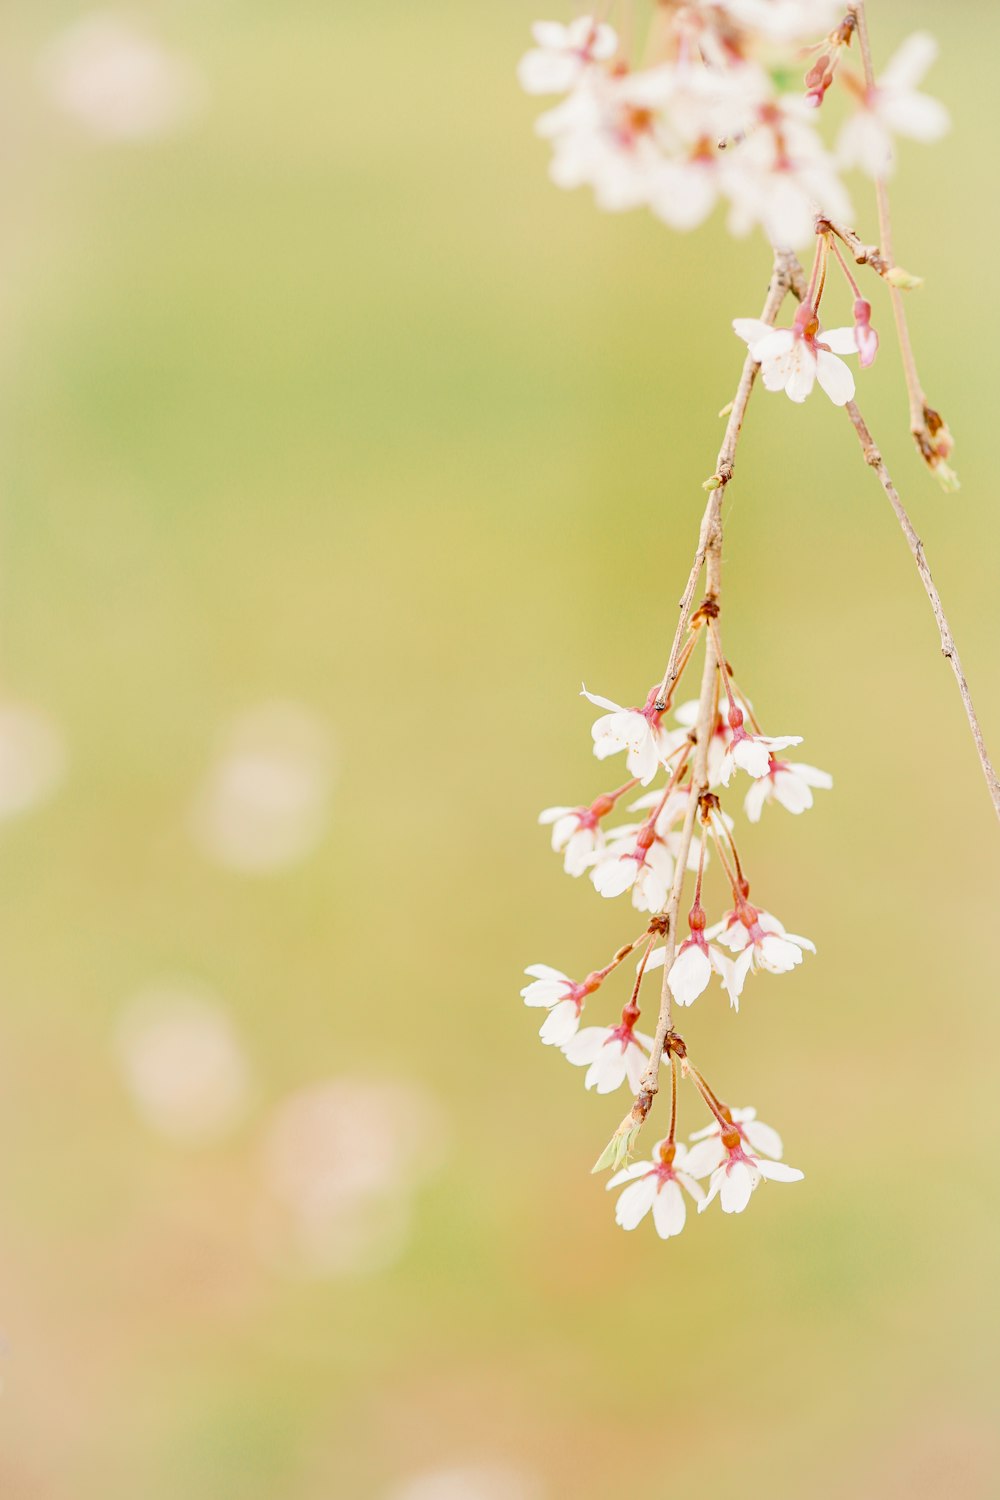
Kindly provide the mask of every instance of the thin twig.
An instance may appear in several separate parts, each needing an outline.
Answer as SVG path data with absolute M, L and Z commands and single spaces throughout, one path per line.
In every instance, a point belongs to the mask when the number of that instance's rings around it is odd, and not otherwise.
M 995 813 L 1000 820 L 1000 780 L 987 751 L 981 727 L 947 617 L 927 562 L 922 542 L 913 525 L 889 473 L 883 458 L 856 403 L 851 400 L 845 408 L 860 441 L 866 462 L 874 471 L 898 520 L 914 559 L 920 578 L 929 600 L 939 632 L 942 653 L 949 661 L 957 683 Z M 807 293 L 807 283 L 803 269 L 795 257 L 790 257 L 787 270 L 789 289 L 800 302 Z
M 818 234 L 828 231 L 841 240 L 852 256 L 856 264 L 868 266 L 883 278 L 887 278 L 894 268 L 891 261 L 879 246 L 864 243 L 853 228 L 835 221 L 824 215 L 816 220 L 816 230 Z
M 1000 781 L 989 757 L 979 721 L 950 627 L 936 586 L 933 580 L 920 537 L 915 530 L 867 425 L 855 402 L 847 402 L 846 410 L 860 441 L 866 462 L 875 472 L 898 520 L 912 554 L 939 630 L 942 654 L 947 658 L 955 677 L 996 815 L 1000 820 Z
M 923 460 L 937 474 L 946 488 L 957 488 L 957 478 L 944 461 L 951 451 L 952 440 L 940 414 L 929 406 L 918 373 L 901 290 L 890 282 L 889 291 L 899 343 L 907 391 L 911 433 Z M 857 0 L 848 7 L 855 19 L 867 92 L 871 93 L 876 87 L 865 0 Z M 890 266 L 894 264 L 892 229 L 887 179 L 881 174 L 875 181 L 881 253 Z
M 720 513 L 726 487 L 733 477 L 736 452 L 748 403 L 759 366 L 748 353 L 745 360 L 737 390 L 729 410 L 729 416 L 715 471 L 706 484 L 711 487 L 700 528 L 698 544 L 691 570 L 679 604 L 679 618 L 667 666 L 658 695 L 658 702 L 669 702 L 671 692 L 677 680 L 684 636 L 691 614 L 699 577 L 704 566 L 712 533 Z M 784 252 L 776 252 L 767 296 L 760 320 L 772 325 L 790 287 L 789 258 Z

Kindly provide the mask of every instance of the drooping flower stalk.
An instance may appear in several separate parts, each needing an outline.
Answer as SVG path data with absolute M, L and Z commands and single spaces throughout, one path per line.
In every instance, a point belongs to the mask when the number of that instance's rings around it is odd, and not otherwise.
M 736 1011 L 749 973 L 790 974 L 815 947 L 757 902 L 724 800 L 734 779 L 750 781 L 742 806 L 753 824 L 769 800 L 797 815 L 814 806 L 814 790 L 832 787 L 828 772 L 782 757 L 801 737 L 765 734 L 766 712 L 755 710 L 723 650 L 723 507 L 754 382 L 802 403 L 817 385 L 847 414 L 905 533 L 954 671 L 995 810 L 1000 818 L 1000 783 L 990 761 L 951 632 L 920 543 L 855 400 L 855 377 L 840 355 L 856 355 L 864 372 L 880 351 L 870 305 L 846 257 L 888 284 L 901 349 L 912 427 L 922 459 L 947 487 L 956 482 L 947 462 L 953 442 L 944 421 L 927 406 L 919 381 L 901 296 L 921 283 L 893 261 L 887 187 L 895 134 L 931 141 L 948 126 L 944 109 L 914 88 L 935 53 L 929 37 L 911 37 L 878 78 L 873 70 L 864 0 L 841 7 L 836 0 L 690 0 L 657 8 L 641 68 L 633 70 L 610 24 L 611 6 L 571 24 L 540 23 L 520 75 L 528 92 L 568 92 L 565 101 L 539 120 L 539 132 L 553 142 L 553 179 L 563 187 L 590 185 L 599 206 L 616 211 L 645 205 L 673 228 L 692 229 L 723 199 L 733 233 L 759 224 L 773 243 L 773 271 L 760 317 L 733 320 L 747 351 L 714 471 L 705 482 L 706 504 L 664 674 L 639 708 L 583 691 L 604 712 L 591 730 L 598 760 L 624 753 L 630 778 L 587 803 L 549 808 L 541 816 L 571 876 L 587 872 L 600 895 L 612 900 L 630 891 L 633 905 L 650 913 L 647 928 L 580 983 L 545 965 L 531 966 L 524 1001 L 548 1009 L 541 1037 L 586 1071 L 585 1086 L 607 1094 L 627 1081 L 634 1101 L 593 1168 L 613 1167 L 617 1223 L 632 1230 L 649 1211 L 662 1239 L 685 1226 L 685 1191 L 703 1211 L 718 1196 L 723 1212 L 742 1212 L 762 1180 L 797 1181 L 803 1173 L 782 1163 L 781 1139 L 748 1108 L 730 1109 L 691 1061 L 673 1007 L 691 1007 L 717 981 Z M 852 228 L 838 166 L 856 159 L 875 181 L 881 242 L 867 245 Z M 641 955 L 617 1024 L 578 1028 L 584 1005 L 640 946 Z M 772 55 L 807 40 L 820 15 L 833 30 L 810 50 L 814 57 L 799 98 L 780 87 Z M 802 110 L 817 112 L 838 81 L 856 107 L 831 156 Z M 670 1066 L 670 1129 L 645 1162 L 628 1162 L 659 1090 L 664 1057 Z M 678 1139 L 678 1074 L 691 1082 L 713 1120 L 688 1149 Z M 827 330 L 819 314 L 838 286 L 851 294 L 852 323 Z M 653 1036 L 638 1031 L 644 983 L 662 970 Z M 703 653 L 698 698 L 674 705 L 700 648 Z M 639 785 L 650 788 L 627 806 L 643 821 L 607 827 L 625 796 Z M 711 881 L 721 881 L 726 905 L 710 925 Z M 808 280 L 793 249 L 810 239 L 814 264 Z M 684 934 L 679 921 L 689 873 L 695 882 Z M 778 325 L 789 292 L 799 303 L 789 326 Z M 857 35 L 863 76 L 852 72 L 847 55 Z

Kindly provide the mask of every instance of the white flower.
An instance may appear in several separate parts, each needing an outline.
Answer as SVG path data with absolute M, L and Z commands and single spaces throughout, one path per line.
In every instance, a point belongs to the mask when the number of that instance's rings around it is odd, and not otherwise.
M 662 1140 L 653 1148 L 652 1160 L 635 1163 L 615 1174 L 607 1184 L 608 1191 L 627 1183 L 616 1204 L 616 1222 L 626 1230 L 634 1230 L 651 1208 L 655 1229 L 663 1240 L 681 1233 L 685 1225 L 686 1209 L 682 1188 L 700 1205 L 705 1192 L 687 1169 L 687 1149 L 683 1144 Z
M 837 144 L 838 158 L 845 167 L 859 166 L 873 178 L 885 177 L 893 171 L 895 160 L 893 136 L 897 135 L 923 142 L 932 142 L 942 137 L 950 127 L 949 113 L 939 101 L 915 90 L 936 57 L 938 49 L 934 37 L 922 32 L 911 35 L 895 53 L 872 90 L 842 127 Z
M 538 1032 L 544 1044 L 562 1047 L 577 1031 L 585 999 L 598 987 L 587 980 L 579 985 L 562 972 L 543 964 L 534 964 L 527 967 L 525 973 L 534 980 L 520 992 L 525 1004 L 532 1007 L 545 1007 L 549 1013 Z
M 525 972 L 534 982 L 520 991 L 526 1005 L 548 1008 L 567 997 L 567 994 L 576 988 L 575 982 L 562 972 L 543 964 L 532 964 L 525 968 Z
M 595 755 L 602 760 L 625 749 L 628 773 L 647 786 L 671 752 L 686 738 L 663 727 L 659 715 L 652 706 L 657 690 L 652 690 L 645 709 L 625 708 L 599 695 L 591 694 L 584 686 L 582 693 L 590 702 L 609 711 L 596 721 L 592 727 Z
M 523 89 L 530 94 L 541 94 L 567 92 L 574 87 L 593 64 L 608 61 L 615 55 L 618 45 L 616 34 L 609 25 L 596 23 L 590 16 L 582 16 L 566 25 L 556 22 L 537 22 L 531 28 L 537 47 L 523 56 L 518 67 L 518 79 Z
M 747 1206 L 753 1191 L 762 1179 L 790 1182 L 803 1179 L 804 1173 L 780 1161 L 769 1160 L 744 1149 L 740 1133 L 734 1129 L 722 1134 L 723 1161 L 712 1170 L 708 1194 L 699 1204 L 699 1212 L 704 1211 L 715 1197 L 719 1195 L 723 1211 L 727 1213 L 740 1212 Z M 699 1170 L 698 1175 L 706 1175 L 705 1171 Z M 696 1161 L 695 1165 L 701 1168 L 701 1163 Z
M 669 973 L 667 981 L 672 994 L 679 1005 L 690 1006 L 707 988 L 713 972 L 720 976 L 723 988 L 727 991 L 732 1006 L 738 1010 L 740 990 L 736 987 L 734 962 L 707 942 L 704 932 L 692 932 L 691 936 L 680 945 Z M 666 950 L 662 947 L 655 950 L 646 965 L 646 973 L 663 966 Z
M 748 63 L 714 69 L 690 63 L 672 70 L 672 86 L 664 102 L 663 137 L 667 152 L 651 184 L 650 205 L 654 213 L 671 227 L 684 232 L 700 225 L 712 211 L 723 185 L 721 143 L 742 136 L 751 125 L 756 111 L 772 93 L 770 81 L 762 69 Z
M 747 343 L 751 355 L 760 364 L 762 380 L 767 390 L 784 391 L 797 404 L 805 401 L 817 381 L 835 405 L 844 405 L 853 398 L 855 391 L 854 376 L 837 354 L 858 354 L 858 343 L 854 326 L 823 331 L 811 309 L 804 307 L 798 311 L 793 328 L 774 329 L 760 320 L 740 318 L 733 321 L 734 332 Z
M 665 903 L 673 877 L 675 863 L 674 854 L 667 839 L 659 837 L 647 824 L 637 831 L 627 826 L 621 830 L 613 830 L 604 856 L 599 859 L 592 872 L 591 878 L 598 893 L 606 897 L 614 897 L 632 889 L 633 903 L 639 911 L 659 911 Z M 677 835 L 670 835 L 670 841 L 677 843 Z
M 783 1143 L 777 1131 L 756 1118 L 756 1111 L 752 1106 L 723 1111 L 730 1116 L 731 1123 L 750 1150 L 756 1154 L 779 1160 L 783 1154 Z M 710 1125 L 690 1136 L 691 1141 L 697 1143 L 690 1151 L 687 1168 L 695 1176 L 706 1176 L 725 1160 L 726 1151 L 722 1143 L 723 1128 L 719 1120 L 714 1120 Z
M 648 204 L 657 172 L 664 159 L 659 112 L 669 87 L 668 69 L 613 77 L 589 71 L 563 102 L 536 121 L 536 132 L 554 143 L 550 175 L 557 186 L 568 189 L 590 184 L 599 208 L 617 213 Z
M 572 1065 L 589 1067 L 584 1084 L 588 1090 L 594 1088 L 600 1094 L 612 1092 L 627 1078 L 633 1092 L 638 1093 L 646 1060 L 646 1052 L 652 1045 L 652 1038 L 623 1023 L 615 1027 L 588 1027 L 578 1032 L 561 1050 Z
M 799 814 L 812 807 L 814 801 L 812 788 L 831 789 L 834 781 L 828 773 L 805 763 L 792 763 L 775 760 L 772 756 L 767 774 L 755 780 L 746 795 L 744 807 L 747 816 L 751 822 L 759 822 L 765 802 L 775 800 L 792 814 Z
M 818 211 L 844 223 L 853 219 L 850 201 L 837 175 L 836 166 L 813 128 L 795 113 L 804 114 L 808 107 L 802 101 L 785 98 L 761 111 L 761 123 L 742 140 L 727 151 L 722 165 L 724 190 L 731 203 L 728 225 L 731 233 L 744 236 L 758 223 L 777 248 L 794 248 L 813 242 Z
M 754 907 L 748 902 L 743 902 L 738 909 L 731 912 L 715 927 L 705 932 L 706 939 L 717 941 L 738 955 L 734 968 L 733 987 L 737 996 L 741 995 L 747 972 L 762 970 L 775 974 L 788 972 L 802 962 L 803 950 L 815 953 L 815 945 L 805 937 L 787 932 L 779 920 L 768 912 Z
M 592 808 L 555 806 L 543 810 L 538 819 L 540 825 L 553 825 L 551 842 L 553 850 L 564 854 L 564 871 L 575 878 L 582 875 L 604 848 L 605 838 L 598 816 Z
M 766 40 L 784 43 L 819 39 L 832 27 L 845 8 L 841 0 L 710 0 L 710 4 L 716 4 L 738 25 Z
M 744 717 L 741 709 L 733 702 L 728 715 L 731 739 L 719 767 L 719 780 L 723 785 L 728 786 L 735 769 L 739 767 L 755 778 L 766 776 L 770 768 L 773 752 L 801 743 L 801 736 L 771 737 L 747 732 L 744 727 Z

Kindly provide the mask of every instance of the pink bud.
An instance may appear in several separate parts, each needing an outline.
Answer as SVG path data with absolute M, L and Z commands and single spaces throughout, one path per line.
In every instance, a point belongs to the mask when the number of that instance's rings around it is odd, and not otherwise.
M 870 326 L 871 306 L 867 300 L 859 297 L 854 301 L 854 329 L 860 365 L 865 368 L 871 366 L 875 359 L 879 344 L 878 333 Z

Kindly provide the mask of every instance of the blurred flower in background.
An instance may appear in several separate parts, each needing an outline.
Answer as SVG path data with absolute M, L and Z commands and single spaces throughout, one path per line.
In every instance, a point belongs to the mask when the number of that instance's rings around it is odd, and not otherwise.
M 239 717 L 228 730 L 196 800 L 192 818 L 194 838 L 208 858 L 240 873 L 265 873 L 287 867 L 308 856 L 325 832 L 332 775 L 331 741 L 323 724 L 305 707 L 290 701 L 264 704 Z
M 534 1476 L 504 1466 L 483 1464 L 444 1469 L 415 1477 L 392 1489 L 386 1500 L 542 1500 L 543 1487 Z
M 14 817 L 45 801 L 53 792 L 65 774 L 66 754 L 60 734 L 52 722 L 38 710 L 23 704 L 0 702 L 0 818 Z
M 150 987 L 134 998 L 122 1016 L 117 1029 L 116 1046 L 123 1078 L 139 1114 L 151 1129 L 174 1142 L 194 1144 L 218 1138 L 232 1129 L 244 1116 L 250 1093 L 250 1071 L 245 1053 L 226 1010 L 209 989 L 195 982 L 158 984 Z
M 49 46 L 41 62 L 42 84 L 54 103 L 96 137 L 110 141 L 163 136 L 187 124 L 203 106 L 205 93 L 202 81 L 186 59 L 172 55 L 125 19 L 108 12 L 95 12 L 72 25 Z
M 276 1110 L 264 1141 L 263 1170 L 271 1201 L 261 1226 L 263 1246 L 277 1257 L 318 1275 L 380 1270 L 399 1258 L 408 1242 L 414 1196 L 422 1181 L 441 1164 L 446 1143 L 444 1113 L 434 1097 L 418 1085 L 408 1081 L 344 1077 L 318 1083 L 296 1093 Z

